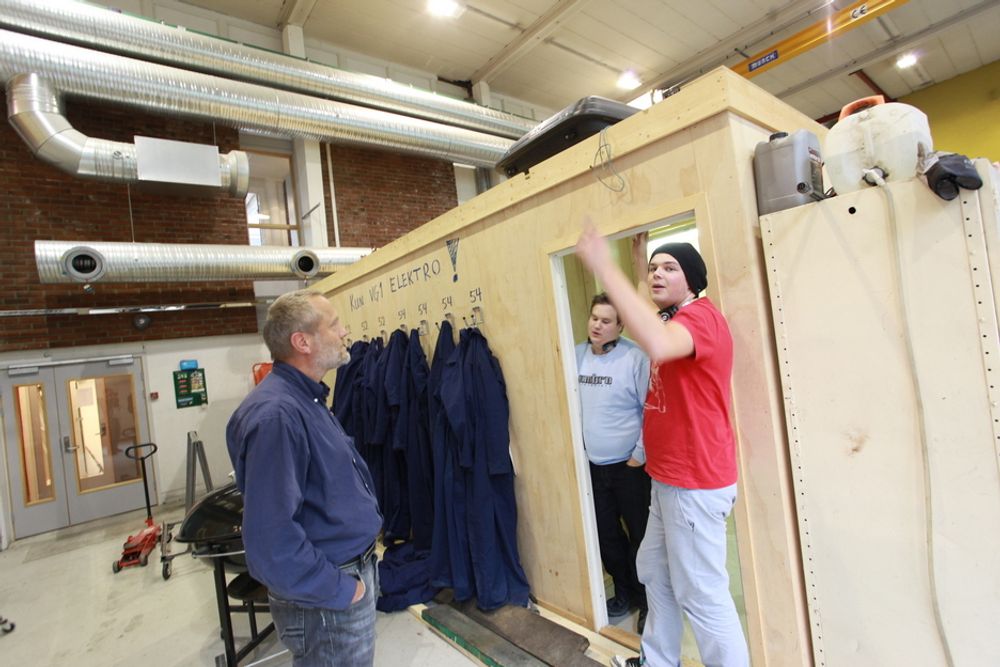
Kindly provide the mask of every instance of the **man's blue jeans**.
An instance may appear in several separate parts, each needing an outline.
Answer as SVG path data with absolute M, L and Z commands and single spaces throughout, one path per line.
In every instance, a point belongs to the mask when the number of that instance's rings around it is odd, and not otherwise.
M 269 601 L 271 615 L 281 641 L 293 653 L 293 667 L 373 667 L 374 655 L 377 585 L 377 558 L 373 553 L 364 563 L 342 570 L 347 574 L 357 577 L 365 583 L 366 590 L 362 599 L 344 610 L 324 609 L 304 607 L 271 595 Z

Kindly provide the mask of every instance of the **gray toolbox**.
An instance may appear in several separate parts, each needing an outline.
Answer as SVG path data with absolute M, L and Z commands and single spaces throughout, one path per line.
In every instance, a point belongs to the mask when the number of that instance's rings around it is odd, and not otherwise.
M 620 102 L 597 96 L 588 96 L 574 103 L 540 123 L 515 142 L 496 165 L 496 169 L 508 177 L 521 173 L 527 173 L 531 167 L 599 132 L 603 129 L 640 111 Z

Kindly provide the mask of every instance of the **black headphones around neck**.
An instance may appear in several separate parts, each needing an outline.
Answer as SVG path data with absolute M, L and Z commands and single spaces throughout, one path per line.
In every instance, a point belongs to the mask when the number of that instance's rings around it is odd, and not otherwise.
M 680 309 L 699 298 L 696 296 L 691 296 L 681 303 L 666 307 L 658 311 L 658 314 L 662 321 L 666 322 L 673 318 Z
M 604 354 L 614 349 L 617 345 L 619 341 L 619 337 L 615 339 L 603 344 L 601 349 Z M 588 337 L 587 343 L 592 347 L 592 343 Z
M 679 305 L 675 304 L 666 308 L 661 309 L 658 313 L 661 320 L 665 322 L 670 320 L 679 310 Z

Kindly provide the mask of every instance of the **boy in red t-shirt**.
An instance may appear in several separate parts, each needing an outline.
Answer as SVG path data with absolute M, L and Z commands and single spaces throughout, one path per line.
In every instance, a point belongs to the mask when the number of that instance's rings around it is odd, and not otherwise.
M 617 667 L 676 667 L 680 665 L 683 608 L 693 629 L 702 661 L 708 667 L 745 667 L 749 665 L 747 645 L 731 594 L 726 566 L 726 520 L 735 502 L 737 477 L 734 436 L 729 416 L 733 342 L 726 320 L 710 300 L 697 295 L 707 287 L 707 269 L 698 251 L 688 243 L 667 243 L 655 249 L 648 263 L 647 287 L 660 313 L 654 312 L 612 260 L 607 242 L 589 224 L 577 243 L 576 254 L 599 279 L 637 343 L 646 351 L 653 363 L 644 413 L 643 437 L 647 456 L 647 471 L 653 479 L 649 523 L 635 562 L 639 578 L 646 588 L 649 609 L 639 658 L 614 658 Z

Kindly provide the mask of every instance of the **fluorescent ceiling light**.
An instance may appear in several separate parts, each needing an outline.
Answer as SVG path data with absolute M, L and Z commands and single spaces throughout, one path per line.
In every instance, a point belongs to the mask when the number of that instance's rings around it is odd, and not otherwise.
M 628 70 L 621 74 L 617 81 L 617 87 L 626 90 L 631 90 L 640 86 L 641 82 L 634 71 Z
M 896 66 L 901 69 L 905 69 L 911 67 L 917 63 L 917 56 L 912 52 L 901 55 L 896 62 Z
M 427 5 L 427 11 L 433 15 L 438 17 L 449 18 L 454 18 L 461 14 L 465 8 L 464 4 L 455 0 L 428 0 Z

